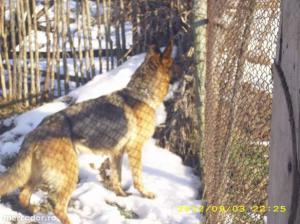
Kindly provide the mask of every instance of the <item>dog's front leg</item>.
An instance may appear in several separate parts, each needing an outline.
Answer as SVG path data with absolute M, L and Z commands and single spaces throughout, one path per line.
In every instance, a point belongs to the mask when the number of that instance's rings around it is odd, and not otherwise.
M 155 194 L 151 192 L 146 190 L 142 182 L 142 165 L 141 161 L 142 157 L 142 148 L 143 144 L 134 144 L 134 146 L 132 145 L 128 147 L 131 147 L 127 149 L 128 157 L 132 175 L 134 184 L 134 187 L 140 192 L 143 197 L 150 198 L 155 198 Z
M 123 153 L 120 153 L 122 154 L 116 156 L 116 165 L 118 177 L 120 183 L 121 183 L 122 177 L 122 167 L 123 157 Z
M 115 192 L 118 196 L 127 196 L 131 194 L 127 193 L 122 189 L 121 184 L 122 166 L 122 154 L 118 155 L 111 156 L 111 179 L 112 187 Z

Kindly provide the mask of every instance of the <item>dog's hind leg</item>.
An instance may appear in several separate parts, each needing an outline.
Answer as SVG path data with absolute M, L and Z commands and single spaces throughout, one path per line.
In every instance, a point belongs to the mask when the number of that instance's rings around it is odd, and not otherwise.
M 27 209 L 29 212 L 33 214 L 37 212 L 39 207 L 30 205 L 30 199 L 32 194 L 34 190 L 34 185 L 30 182 L 23 187 L 19 195 L 19 201 L 23 208 Z
M 67 214 L 67 209 L 71 196 L 72 193 L 75 187 L 69 186 L 64 186 L 65 189 L 70 188 L 70 190 L 69 191 L 65 191 L 57 192 L 56 198 L 57 198 L 53 212 L 56 216 L 62 223 L 63 224 L 71 224 L 71 222 L 68 217 Z
M 71 158 L 69 163 L 66 168 L 69 169 L 66 171 L 68 175 L 60 178 L 65 178 L 66 181 L 62 181 L 62 185 L 56 187 L 56 192 L 52 193 L 54 201 L 54 208 L 53 212 L 62 223 L 63 224 L 71 224 L 71 222 L 68 217 L 67 214 L 67 210 L 70 199 L 72 194 L 76 187 L 78 174 L 78 167 L 76 166 L 70 167 L 70 165 L 75 164 L 76 159 L 72 158 Z
M 72 224 L 67 215 L 67 210 L 70 199 L 72 194 L 76 187 L 78 176 L 79 170 L 77 156 L 72 144 L 69 139 L 55 139 L 49 148 L 49 152 L 55 152 L 55 154 L 49 155 L 47 157 L 48 163 L 44 158 L 43 162 L 50 164 L 45 167 L 45 176 L 44 176 L 47 186 L 50 186 L 49 197 L 49 202 L 53 208 L 53 212 L 61 222 L 63 224 Z

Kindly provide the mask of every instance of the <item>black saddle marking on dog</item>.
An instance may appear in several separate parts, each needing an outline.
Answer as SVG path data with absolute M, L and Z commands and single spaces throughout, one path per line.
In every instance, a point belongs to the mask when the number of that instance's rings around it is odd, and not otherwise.
M 60 138 L 64 137 L 68 138 L 72 137 L 69 129 L 69 125 L 67 121 L 61 112 L 58 112 L 43 119 L 36 129 L 35 129 L 27 135 L 22 143 L 23 147 L 25 147 L 25 145 L 31 146 L 29 145 L 38 141 L 49 140 L 49 139 Z
M 90 148 L 97 149 L 108 148 L 112 148 L 117 145 L 120 140 L 125 136 L 128 130 L 128 122 L 125 115 L 124 109 L 118 105 L 115 105 L 104 98 L 100 98 L 95 100 L 90 100 L 82 103 L 76 104 L 67 109 L 65 113 L 70 124 L 72 133 L 72 137 L 73 141 L 78 142 Z

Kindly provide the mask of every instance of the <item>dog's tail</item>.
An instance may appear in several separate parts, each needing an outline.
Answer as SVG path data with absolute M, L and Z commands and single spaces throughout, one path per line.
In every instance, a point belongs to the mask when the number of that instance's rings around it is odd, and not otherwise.
M 31 174 L 32 160 L 32 158 L 33 150 L 28 149 L 26 150 L 22 150 L 19 155 L 17 161 L 6 171 L 2 174 L 0 176 L 0 196 L 7 194 L 15 190 L 16 189 L 25 185 L 29 179 Z

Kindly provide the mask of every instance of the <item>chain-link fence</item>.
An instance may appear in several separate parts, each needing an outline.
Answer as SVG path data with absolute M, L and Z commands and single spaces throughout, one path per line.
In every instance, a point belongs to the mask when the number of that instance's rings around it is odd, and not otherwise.
M 223 1 L 209 0 L 208 5 L 208 37 L 206 86 L 204 148 L 203 152 L 204 170 L 205 197 L 209 204 L 231 206 L 226 212 L 211 212 L 207 214 L 207 223 L 263 223 L 267 211 L 258 207 L 266 204 L 268 176 L 268 161 L 270 133 L 272 78 L 271 65 L 276 52 L 276 45 L 279 20 L 280 0 L 235 0 Z M 234 211 L 232 206 L 242 206 L 246 211 Z

